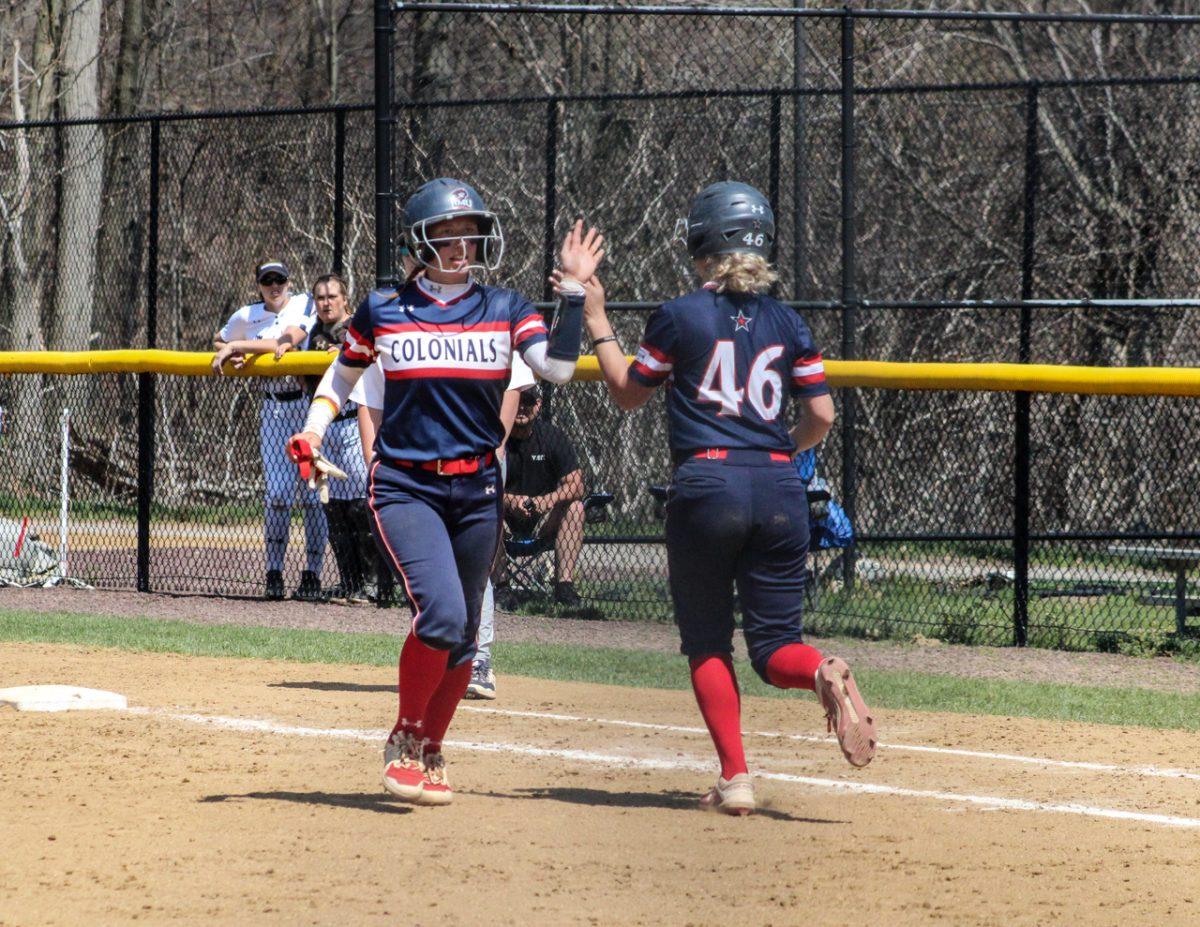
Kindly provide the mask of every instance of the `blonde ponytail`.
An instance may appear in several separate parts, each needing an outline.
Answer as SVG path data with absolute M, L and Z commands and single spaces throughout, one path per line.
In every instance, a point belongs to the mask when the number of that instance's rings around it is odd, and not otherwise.
M 710 257 L 704 275 L 708 280 L 716 285 L 716 290 L 721 293 L 744 294 L 766 293 L 779 278 L 765 258 L 755 254 L 740 252 Z

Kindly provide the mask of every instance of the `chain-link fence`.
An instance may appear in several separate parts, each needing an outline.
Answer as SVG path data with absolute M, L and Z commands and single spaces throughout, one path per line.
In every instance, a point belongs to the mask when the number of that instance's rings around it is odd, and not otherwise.
M 687 257 L 670 243 L 674 220 L 706 182 L 733 176 L 768 192 L 778 217 L 779 296 L 796 300 L 827 357 L 914 360 L 1036 361 L 1115 365 L 1197 365 L 1195 240 L 1200 28 L 1195 18 L 796 11 L 786 6 L 713 10 L 398 3 L 391 45 L 394 102 L 375 113 L 392 126 L 391 187 L 373 191 L 374 138 L 369 108 L 101 121 L 103 176 L 96 263 L 72 276 L 59 254 L 65 178 L 73 169 L 65 124 L 0 125 L 0 195 L 6 210 L 0 321 L 10 348 L 68 346 L 67 306 L 90 306 L 84 346 L 203 348 L 231 310 L 254 297 L 251 267 L 265 256 L 288 260 L 301 282 L 340 267 L 360 295 L 375 276 L 377 195 L 393 228 L 405 194 L 431 175 L 463 175 L 503 218 L 508 243 L 500 282 L 541 298 L 559 235 L 581 213 L 605 228 L 613 260 L 603 271 L 622 345 L 633 348 L 650 305 L 691 287 Z M 1189 487 L 1199 474 L 1184 450 L 1198 425 L 1191 401 L 1178 399 L 838 390 L 839 424 L 820 450 L 820 468 L 854 521 L 856 546 L 816 555 L 810 626 L 873 635 L 922 633 L 957 640 L 1091 646 L 1133 631 L 1173 630 L 1190 619 L 1189 561 L 1138 549 L 1188 547 L 1200 540 Z M 73 525 L 93 502 L 146 524 L 128 555 L 71 556 L 71 571 L 102 585 L 254 595 L 263 585 L 257 394 L 248 384 L 131 375 L 93 378 L 15 377 L 2 383 L 10 517 L 32 498 L 53 514 L 58 482 L 45 457 L 56 446 L 59 407 L 73 407 Z M 652 486 L 670 477 L 660 399 L 635 415 L 618 416 L 596 385 L 553 389 L 544 413 L 575 439 L 589 489 L 614 494 L 603 521 L 587 524 L 577 583 L 587 602 L 606 616 L 666 618 L 665 561 Z M 239 436 L 228 443 L 199 441 L 210 420 Z M 170 566 L 167 525 L 174 525 L 180 568 Z M 291 543 L 287 570 L 295 583 L 302 544 Z M 237 550 L 246 572 L 224 563 Z
M 80 580 L 96 587 L 226 595 L 262 595 L 265 590 L 264 498 L 266 479 L 260 441 L 282 443 L 287 435 L 263 430 L 264 389 L 274 381 L 122 374 L 75 376 L 21 374 L 2 380 L 0 580 L 26 583 Z M 881 637 L 923 635 L 954 641 L 998 644 L 1012 641 L 1014 604 L 1011 394 L 888 390 L 860 390 L 865 437 L 855 581 L 846 583 L 837 549 L 813 551 L 809 628 Z M 1032 399 L 1035 510 L 1028 577 L 1028 643 L 1056 647 L 1117 646 L 1126 639 L 1162 639 L 1195 626 L 1187 584 L 1200 558 L 1190 483 L 1199 476 L 1181 435 L 1200 431 L 1195 400 L 1177 397 L 1052 394 Z M 660 503 L 652 489 L 670 480 L 659 397 L 631 416 L 617 412 L 598 383 L 576 383 L 556 390 L 546 412 L 573 440 L 587 493 L 612 494 L 602 520 L 588 521 L 574 578 L 584 615 L 666 621 L 670 617 Z M 286 592 L 299 589 L 303 569 L 314 567 L 305 521 L 305 494 L 290 463 L 273 477 L 293 488 L 284 575 Z M 553 547 L 538 560 L 521 561 L 519 588 L 529 609 L 553 609 Z M 977 449 L 935 465 L 931 435 L 965 432 L 976 435 Z M 37 421 L 16 422 L 10 414 L 18 388 L 39 390 Z M 333 551 L 321 542 L 316 566 L 327 589 L 342 581 Z M 844 433 L 836 427 L 818 467 L 837 484 L 836 449 Z M 147 422 L 153 427 L 153 463 L 144 467 L 145 455 Z M 1146 422 L 1173 419 L 1176 429 L 1157 433 Z M 912 483 L 895 479 L 909 470 L 923 475 Z M 153 412 L 144 405 L 154 378 Z M 1124 436 L 1114 456 L 1111 435 Z

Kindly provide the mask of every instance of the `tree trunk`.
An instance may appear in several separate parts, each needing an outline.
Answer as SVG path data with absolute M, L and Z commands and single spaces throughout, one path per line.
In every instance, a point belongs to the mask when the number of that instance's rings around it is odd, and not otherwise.
M 145 46 L 146 0 L 124 0 L 121 35 L 116 74 L 116 84 L 113 104 L 116 115 L 128 115 L 137 111 L 140 105 L 140 94 L 145 57 Z
M 33 164 L 54 166 L 55 147 L 53 129 L 18 130 L 14 137 L 16 193 L 8 220 L 7 246 L 12 317 L 12 350 L 44 350 L 43 316 L 48 260 L 52 246 L 56 209 L 54 184 L 35 182 Z M 50 419 L 43 403 L 43 376 L 30 374 L 17 377 L 10 421 L 13 469 L 18 482 L 30 487 L 35 494 L 45 490 L 43 477 L 48 465 L 45 424 Z M 52 116 L 57 94 L 55 65 L 61 31 L 61 0 L 44 0 L 39 5 L 31 65 L 35 76 L 28 89 L 29 107 L 24 107 L 20 88 L 19 49 L 14 53 L 12 83 L 13 117 L 16 122 L 42 120 Z
M 103 134 L 97 125 L 76 125 L 64 127 L 64 154 L 61 205 L 56 267 L 55 309 L 52 344 L 58 349 L 83 350 L 89 346 L 95 288 L 96 242 L 99 225 L 104 160 Z M 65 15 L 63 34 L 61 115 L 67 120 L 93 118 L 99 115 L 99 80 L 98 63 L 100 44 L 101 0 L 80 0 Z
M 149 224 L 145 212 L 145 197 L 141 192 L 144 178 L 149 172 L 149 127 L 132 124 L 113 127 L 103 171 L 105 193 L 102 204 L 100 236 L 97 247 L 97 281 L 100 289 L 95 308 L 101 313 L 115 311 L 117 316 L 102 328 L 103 341 L 93 347 L 145 347 L 145 231 Z M 142 110 L 142 87 L 150 45 L 147 39 L 147 23 L 154 10 L 149 0 L 124 0 L 112 107 L 116 115 L 130 115 Z
M 26 110 L 28 119 L 34 122 L 49 118 L 57 97 L 56 70 L 54 66 L 60 50 L 63 0 L 42 0 L 39 4 L 33 51 L 32 66 L 34 78 L 30 86 L 29 101 Z

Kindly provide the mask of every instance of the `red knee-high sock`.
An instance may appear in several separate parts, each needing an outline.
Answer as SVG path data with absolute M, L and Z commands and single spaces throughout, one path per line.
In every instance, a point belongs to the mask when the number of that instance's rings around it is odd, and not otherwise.
M 771 684 L 782 689 L 800 688 L 815 691 L 815 675 L 824 657 L 815 647 L 801 643 L 795 643 L 782 646 L 771 656 L 766 668 L 767 677 Z
M 721 765 L 721 775 L 726 779 L 747 771 L 740 724 L 740 694 L 731 658 L 728 654 L 710 654 L 690 658 L 691 680 L 696 699 L 717 751 Z
M 459 703 L 463 698 L 471 678 L 472 664 L 470 660 L 457 667 L 447 669 L 440 684 L 429 700 L 424 719 L 425 753 L 440 752 L 442 741 Z
M 399 697 L 399 716 L 393 732 L 413 733 L 419 740 L 424 736 L 424 721 L 430 699 L 441 683 L 447 669 L 448 651 L 432 648 L 420 641 L 415 633 L 410 633 L 405 641 L 400 654 L 398 687 Z

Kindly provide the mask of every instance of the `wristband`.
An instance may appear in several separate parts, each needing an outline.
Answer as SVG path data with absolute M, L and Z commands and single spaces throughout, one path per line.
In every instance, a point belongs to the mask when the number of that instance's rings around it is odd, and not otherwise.
M 611 334 L 594 340 L 591 343 L 594 350 L 598 345 L 610 342 L 615 342 L 619 339 L 614 335 Z

